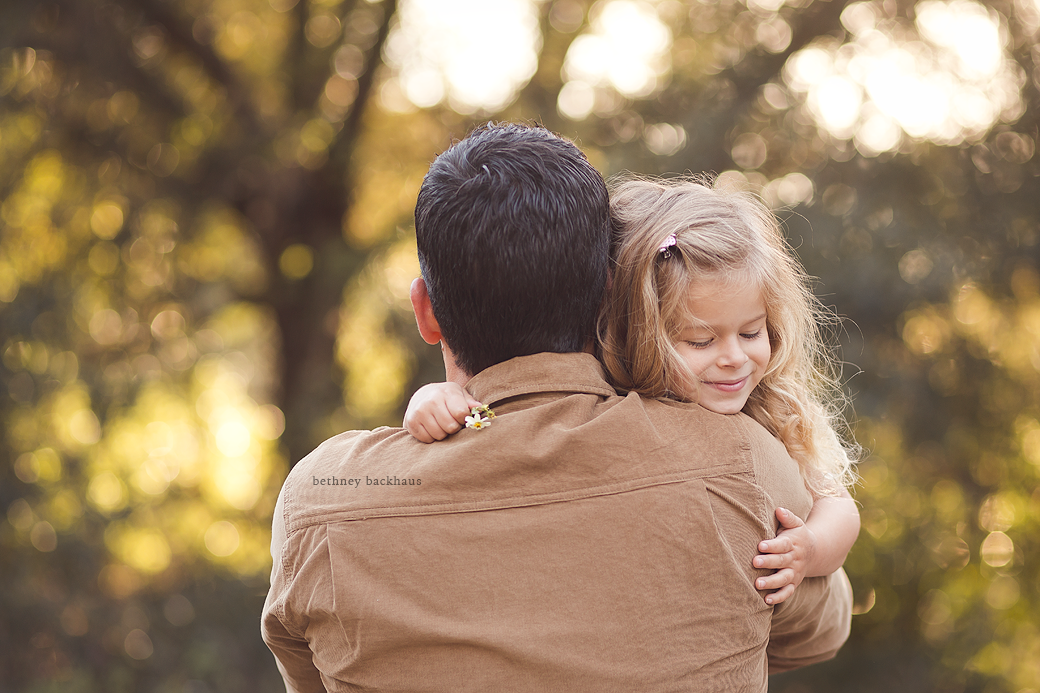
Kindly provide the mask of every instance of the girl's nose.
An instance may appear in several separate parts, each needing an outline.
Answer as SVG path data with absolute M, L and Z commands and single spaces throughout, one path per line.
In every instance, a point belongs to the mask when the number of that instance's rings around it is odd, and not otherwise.
M 736 339 L 728 339 L 723 342 L 721 351 L 718 360 L 718 364 L 723 367 L 737 368 L 742 366 L 749 360 L 748 356 L 740 346 Z

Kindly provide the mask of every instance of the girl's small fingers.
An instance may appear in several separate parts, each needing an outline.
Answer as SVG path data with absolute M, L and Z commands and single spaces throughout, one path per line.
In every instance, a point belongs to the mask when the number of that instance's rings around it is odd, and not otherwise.
M 447 410 L 443 407 L 439 407 L 430 413 L 424 424 L 428 432 L 437 440 L 441 440 L 458 430 L 458 425 L 455 420 Z
M 781 570 L 774 574 L 758 578 L 755 583 L 755 587 L 760 590 L 777 590 L 791 584 L 791 576 L 789 570 Z
M 789 554 L 767 554 L 756 556 L 753 561 L 754 568 L 777 570 L 785 568 L 789 565 Z
M 767 554 L 763 556 L 755 556 L 754 565 L 757 568 L 761 568 L 764 570 L 775 570 L 783 567 L 783 565 L 778 554 Z
M 780 568 L 789 566 L 793 560 L 792 551 L 788 549 L 780 550 L 780 547 L 772 546 L 770 553 L 757 555 L 754 563 L 755 567 L 768 568 Z
M 476 405 L 470 404 L 471 398 L 461 393 L 456 393 L 445 400 L 445 407 L 455 418 L 462 417 L 470 414 L 471 409 Z
M 426 427 L 421 424 L 415 424 L 412 433 L 415 438 L 421 442 L 426 443 L 431 443 L 435 440 L 427 430 Z
M 790 529 L 802 526 L 804 523 L 800 518 L 789 510 L 781 507 L 776 509 L 776 516 L 778 520 L 785 529 Z
M 787 537 L 781 536 L 773 540 L 764 541 L 759 544 L 759 549 L 761 553 L 773 553 L 773 554 L 789 552 L 793 549 L 793 542 Z
M 788 585 L 771 594 L 766 596 L 765 600 L 767 604 L 774 605 L 784 602 L 794 593 L 794 585 Z
M 449 434 L 459 431 L 461 426 L 456 417 L 446 408 L 441 408 L 434 412 L 434 419 L 433 426 L 440 429 L 443 434 L 439 440 Z

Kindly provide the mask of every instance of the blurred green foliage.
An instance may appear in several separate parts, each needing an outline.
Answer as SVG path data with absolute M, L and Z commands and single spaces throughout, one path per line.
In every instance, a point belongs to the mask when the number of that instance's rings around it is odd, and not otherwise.
M 257 630 L 267 580 L 270 513 L 287 468 L 325 437 L 345 429 L 396 423 L 413 387 L 442 377 L 438 352 L 419 341 L 408 306 L 408 284 L 417 273 L 410 211 L 428 161 L 476 123 L 491 118 L 536 121 L 577 140 L 603 173 L 709 171 L 762 193 L 784 218 L 790 241 L 845 324 L 839 338 L 866 458 L 860 466 L 863 532 L 846 565 L 857 594 L 853 638 L 834 662 L 774 678 L 777 691 L 1040 691 L 1040 274 L 1040 170 L 1037 163 L 1040 8 L 1031 0 L 938 3 L 812 1 L 535 2 L 537 63 L 490 107 L 447 78 L 435 89 L 407 74 L 409 37 L 393 0 L 62 0 L 0 5 L 0 357 L 0 691 L 274 691 L 282 684 Z M 925 66 L 921 45 L 945 50 L 923 18 L 939 6 L 995 27 L 994 109 L 952 100 L 947 125 L 930 129 L 884 109 L 884 92 L 854 82 L 869 47 L 903 41 Z M 632 50 L 613 63 L 597 52 L 613 21 L 652 39 L 639 72 Z M 839 79 L 817 89 L 806 77 L 824 59 Z M 989 88 L 964 63 L 959 73 L 973 93 Z M 848 91 L 861 101 L 826 100 Z

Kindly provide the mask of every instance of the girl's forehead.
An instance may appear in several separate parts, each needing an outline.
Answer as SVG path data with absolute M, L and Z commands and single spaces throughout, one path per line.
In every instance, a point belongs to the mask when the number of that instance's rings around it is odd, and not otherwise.
M 728 273 L 714 273 L 692 280 L 687 287 L 680 305 L 670 321 L 676 335 L 689 330 L 705 331 L 714 333 L 747 327 L 764 316 L 768 319 L 765 297 L 758 283 L 751 281 L 746 277 L 736 277 Z
M 714 298 L 723 299 L 729 297 L 737 299 L 764 300 L 764 292 L 761 283 L 746 272 L 716 272 L 692 278 L 688 284 L 686 293 L 689 301 Z

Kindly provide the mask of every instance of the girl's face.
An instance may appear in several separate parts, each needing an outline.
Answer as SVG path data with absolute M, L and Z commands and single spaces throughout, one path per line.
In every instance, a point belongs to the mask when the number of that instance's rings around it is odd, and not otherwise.
M 678 338 L 677 349 L 697 379 L 679 394 L 711 411 L 722 414 L 735 414 L 742 410 L 750 394 L 763 378 L 771 355 L 766 310 L 761 290 L 752 284 L 735 283 L 718 278 L 708 278 L 692 284 L 687 300 L 687 312 L 696 319 L 683 327 Z

